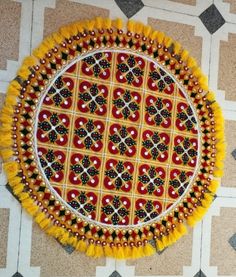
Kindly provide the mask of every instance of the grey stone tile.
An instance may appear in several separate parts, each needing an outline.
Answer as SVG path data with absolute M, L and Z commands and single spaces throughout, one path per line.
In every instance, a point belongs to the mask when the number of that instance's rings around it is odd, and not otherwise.
M 13 275 L 11 276 L 14 277 L 23 277 L 23 275 L 22 275 L 18 272 L 17 272 Z
M 228 243 L 229 241 L 229 243 L 236 252 L 236 233 L 229 239 Z
M 73 246 L 69 245 L 65 245 L 61 244 L 57 239 L 57 241 L 68 254 L 72 254 L 74 252 L 75 248 Z
M 116 270 L 108 277 L 122 277 Z
M 200 269 L 199 272 L 198 272 L 192 277 L 207 277 Z
M 236 149 L 234 149 L 231 153 L 231 154 L 234 158 L 236 161 Z
M 116 3 L 125 15 L 129 18 L 136 14 L 139 10 L 141 10 L 144 6 L 143 2 L 140 0 L 115 0 Z
M 211 34 L 215 33 L 225 22 L 225 20 L 218 10 L 214 4 L 213 4 L 207 8 L 199 17 L 203 23 L 204 25 Z

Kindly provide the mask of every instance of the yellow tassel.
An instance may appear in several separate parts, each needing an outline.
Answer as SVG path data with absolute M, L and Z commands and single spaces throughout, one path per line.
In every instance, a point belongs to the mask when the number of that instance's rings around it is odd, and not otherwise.
M 74 247 L 75 249 L 76 247 L 78 242 L 77 237 L 76 237 L 73 235 L 71 235 L 68 240 L 68 244 Z
M 191 69 L 193 74 L 194 75 L 198 78 L 202 76 L 203 74 L 201 68 L 197 66 L 196 66 Z
M 144 25 L 143 29 L 143 33 L 145 37 L 149 37 L 149 36 L 152 31 L 152 27 L 149 25 Z
M 216 177 L 221 178 L 219 177 L 223 177 L 223 170 L 221 169 L 215 169 L 213 172 L 213 176 Z
M 156 245 L 159 251 L 162 251 L 165 247 L 162 241 L 163 240 L 159 240 L 159 238 L 156 242 Z
M 187 63 L 188 67 L 193 68 L 197 66 L 197 62 L 196 61 L 193 57 L 189 57 L 187 61 Z
M 169 48 L 173 42 L 173 41 L 170 37 L 166 36 L 164 39 L 164 44 L 166 48 Z
M 155 249 L 151 244 L 147 243 L 143 246 L 143 251 L 145 256 L 150 256 L 154 254 L 156 252 Z
M 79 240 L 76 246 L 76 250 L 78 250 L 82 252 L 85 252 L 87 248 L 87 243 L 83 240 Z
M 32 66 L 36 65 L 37 61 L 35 58 L 36 57 L 31 56 L 27 56 L 29 57 L 24 58 L 23 63 L 23 65 L 30 67 L 34 67 Z
M 165 34 L 163 32 L 159 32 L 159 30 L 156 35 L 156 39 L 159 44 L 162 44 L 165 37 Z
M 5 100 L 5 104 L 9 106 L 15 106 L 17 104 L 17 100 L 16 96 L 7 94 Z M 31 73 L 29 72 L 28 74 L 27 72 L 24 79 L 26 79 L 24 80 L 28 79 L 28 75 Z
M 69 39 L 71 36 L 70 30 L 68 26 L 64 26 L 65 27 L 61 27 L 59 30 L 60 33 L 64 38 Z
M 4 123 L 7 123 L 12 122 L 12 117 L 8 114 L 6 114 L 2 112 L 0 116 L 0 121 Z
M 166 247 L 169 245 L 169 240 L 168 236 L 164 235 L 162 238 L 162 242 L 165 248 Z
M 95 20 L 89 20 L 85 21 L 85 26 L 87 30 L 92 31 L 94 28 L 95 24 Z
M 35 222 L 39 224 L 39 223 L 45 219 L 45 213 L 41 212 L 40 212 L 36 215 L 35 220 Z
M 54 48 L 55 44 L 55 42 L 53 36 L 50 36 L 46 38 L 43 40 L 42 46 L 43 45 L 47 48 L 47 52 L 48 51 Z
M 42 220 L 39 224 L 39 226 L 43 229 L 47 228 L 51 222 L 52 221 L 48 218 L 46 218 Z
M 209 207 L 213 200 L 213 195 L 209 193 L 205 193 L 204 195 L 204 199 L 202 200 L 201 201 L 202 205 L 207 208 L 208 207 Z
M 55 236 L 54 235 L 56 232 L 56 230 L 58 227 L 54 225 L 50 226 L 46 231 L 46 233 L 49 235 Z
M 155 40 L 157 37 L 158 32 L 157 31 L 153 31 L 150 35 L 151 40 Z
M 131 257 L 131 258 L 136 259 L 140 257 L 140 253 L 139 252 L 138 247 L 134 246 L 133 248 L 132 246 L 131 252 L 132 250 Z
M 39 47 L 33 50 L 33 55 L 38 58 L 41 59 L 43 59 L 47 53 L 48 52 L 48 48 L 41 44 Z
M 192 216 L 188 216 L 187 220 L 187 224 L 191 227 L 194 227 L 196 223 L 196 221 L 194 217 Z
M 14 153 L 11 149 L 1 149 L 0 152 L 0 156 L 2 157 L 3 161 L 5 161 L 12 157 Z
M 113 257 L 113 250 L 108 244 L 103 247 L 105 256 L 108 257 Z
M 124 252 L 122 247 L 115 247 L 114 246 L 113 251 L 114 258 L 119 259 L 124 259 L 125 257 Z
M 64 37 L 59 33 L 53 33 L 52 36 L 54 40 L 57 44 L 61 44 L 64 40 Z
M 100 245 L 95 245 L 95 252 L 94 257 L 97 258 L 103 257 L 104 255 L 103 247 Z
M 29 198 L 30 200 L 29 193 L 25 192 L 23 192 L 19 195 L 19 199 L 22 203 L 22 201 L 27 201 Z
M 105 29 L 110 29 L 111 27 L 111 19 L 109 18 L 105 18 L 103 22 L 103 24 Z
M 9 176 L 8 178 L 9 184 L 12 186 L 10 187 L 14 187 L 20 184 L 21 184 L 22 178 L 17 176 L 15 176 L 9 179 Z
M 85 29 L 84 28 L 83 22 L 79 22 L 75 23 L 76 25 L 77 33 L 83 33 Z M 96 29 L 97 27 L 95 23 Z
M 3 164 L 3 168 L 7 175 L 9 179 L 10 179 L 18 174 L 19 168 L 19 163 L 15 161 L 10 161 L 12 162 L 7 162 Z
M 215 101 L 215 96 L 214 92 L 210 91 L 209 91 L 206 96 L 206 98 L 210 101 Z
M 199 84 L 203 90 L 208 90 L 208 78 L 206 76 L 202 75 L 199 79 L 199 81 L 198 79 Z
M 66 245 L 68 243 L 69 237 L 69 232 L 65 230 L 63 231 L 65 232 L 61 232 L 63 233 L 59 236 L 59 240 L 61 244 Z
M 25 202 L 22 202 L 22 207 L 26 209 L 25 210 L 32 216 L 35 216 L 39 210 L 39 207 L 35 205 L 33 201 L 32 202 L 32 203 L 29 207 L 28 203 L 26 206 Z
M 14 81 L 11 81 L 8 87 L 8 91 L 11 91 L 16 92 L 17 90 L 17 94 L 14 95 L 19 95 L 19 91 L 20 91 L 22 87 L 16 80 L 12 80 Z
M 143 32 L 143 24 L 140 22 L 136 22 L 134 26 L 135 28 L 134 29 L 135 33 L 140 34 Z
M 186 234 L 187 234 L 187 229 L 185 225 L 180 223 L 181 224 L 178 224 L 176 228 L 181 235 L 182 236 Z
M 95 245 L 91 243 L 91 245 L 90 243 L 87 249 L 86 254 L 87 256 L 94 257 L 95 253 Z
M 98 30 L 101 30 L 103 27 L 103 19 L 100 17 L 96 17 L 95 20 L 95 25 Z
M 18 184 L 14 186 L 13 189 L 14 194 L 17 196 L 24 190 L 24 185 L 22 184 Z
M 216 180 L 212 180 L 208 188 L 211 192 L 215 193 L 217 190 L 220 184 L 220 182 Z
M 181 54 L 181 58 L 183 61 L 187 61 L 187 60 L 189 56 L 189 52 L 185 49 L 184 49 Z
M 174 51 L 176 55 L 177 53 L 177 56 L 180 52 L 181 48 L 181 44 L 180 43 L 175 41 L 174 44 Z
M 134 33 L 135 25 L 135 21 L 131 19 L 132 20 L 128 20 L 127 24 L 127 28 L 129 32 Z
M 119 30 L 121 30 L 123 26 L 123 22 L 121 18 L 117 18 L 117 19 L 112 21 L 112 26 L 113 26 Z
M 131 250 L 130 246 L 125 246 L 124 251 L 124 256 L 126 259 L 131 258 L 132 254 L 132 250 Z

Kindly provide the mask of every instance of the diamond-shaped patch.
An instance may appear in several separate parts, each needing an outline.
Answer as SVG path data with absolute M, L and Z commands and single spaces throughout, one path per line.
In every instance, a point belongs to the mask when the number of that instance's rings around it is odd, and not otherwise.
M 229 243 L 236 252 L 236 233 L 229 239 L 228 243 L 229 241 Z
M 122 277 L 116 270 L 108 277 Z
M 225 20 L 219 11 L 213 3 L 212 5 L 207 8 L 199 17 L 203 23 L 204 25 L 211 34 L 215 33 L 225 22 Z
M 125 15 L 129 18 L 136 14 L 139 10 L 141 10 L 144 6 L 143 2 L 140 0 L 125 0 L 127 1 L 121 0 L 115 0 L 116 3 Z

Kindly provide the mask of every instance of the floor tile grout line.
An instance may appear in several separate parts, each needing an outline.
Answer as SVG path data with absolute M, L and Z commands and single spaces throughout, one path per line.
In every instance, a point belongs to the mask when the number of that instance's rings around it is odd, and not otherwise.
M 147 5 L 145 5 L 143 6 L 151 9 L 154 9 L 162 11 L 164 11 L 176 14 L 182 15 L 186 15 L 197 18 L 200 16 L 198 15 L 194 15 L 189 13 L 179 12 L 181 11 L 176 11 L 168 9 L 161 8 L 149 6 Z
M 19 269 L 19 264 L 20 250 L 21 240 L 21 236 L 22 222 L 22 218 L 23 214 L 22 211 L 22 207 L 21 209 L 20 222 L 19 235 L 18 250 L 17 265 L 17 273 Z
M 35 0 L 32 0 L 32 6 L 31 21 L 31 28 L 30 43 L 30 56 L 32 53 L 32 43 L 33 29 L 33 22 L 34 8 Z
M 200 251 L 200 271 L 202 267 L 202 243 L 203 239 L 202 241 L 203 234 L 202 236 L 203 232 L 203 221 L 201 221 L 201 236 Z

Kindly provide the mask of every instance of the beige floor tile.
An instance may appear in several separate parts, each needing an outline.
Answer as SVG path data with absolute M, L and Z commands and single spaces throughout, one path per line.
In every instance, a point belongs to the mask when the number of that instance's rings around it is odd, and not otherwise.
M 229 100 L 236 101 L 236 94 L 235 90 L 236 84 L 236 72 L 235 68 L 236 60 L 236 34 L 233 34 L 229 33 L 228 37 L 228 41 L 221 41 L 220 44 L 220 57 L 219 61 L 218 80 L 218 88 L 225 91 L 225 96 L 226 100 Z
M 84 254 L 77 251 L 75 251 L 71 254 L 68 254 L 57 241 L 53 238 L 46 235 L 34 222 L 32 232 L 31 262 L 31 266 L 40 266 L 41 277 L 59 277 L 57 276 L 69 277 L 71 276 L 78 277 L 95 276 L 96 266 L 105 266 L 105 258 L 95 259 L 92 260 Z
M 191 264 L 192 248 L 192 232 L 187 235 L 187 236 L 183 237 L 175 244 L 166 249 L 161 255 L 157 254 L 153 256 L 145 258 L 140 259 L 136 261 L 128 261 L 127 264 L 135 266 L 135 275 L 142 276 L 171 275 L 183 275 L 183 266 L 188 266 Z
M 232 155 L 233 154 L 231 154 L 234 149 L 236 149 L 235 135 L 236 129 L 236 121 L 232 121 L 229 120 L 225 121 L 225 131 L 227 147 L 227 151 L 225 163 L 224 176 L 222 179 L 222 186 L 231 187 L 236 187 L 236 169 L 235 171 L 236 165 L 236 161 Z
M 214 266 L 218 266 L 218 275 L 230 275 L 236 276 L 236 252 L 229 243 L 228 241 L 236 232 L 236 208 L 221 208 L 220 216 L 213 217 L 212 224 L 211 250 L 211 254 L 210 265 Z
M 108 17 L 109 15 L 109 10 L 100 8 L 98 7 L 84 4 L 74 3 L 70 2 L 66 0 L 57 0 L 56 3 L 56 7 L 55 9 L 49 8 L 45 8 L 44 19 L 44 36 L 46 36 L 57 30 L 62 26 L 70 23 L 75 21 L 82 20 L 90 19 L 99 16 L 104 17 Z
M 9 209 L 5 209 L 1 208 L 0 211 L 0 223 L 1 221 L 0 228 L 0 268 L 5 268 L 6 266 L 7 248 L 8 234 L 9 216 L 10 212 Z
M 196 0 L 171 0 L 172 2 L 176 2 L 189 5 L 195 6 L 196 4 Z
M 228 3 L 230 3 L 230 13 L 236 13 L 236 1 L 234 0 L 223 0 L 223 2 Z
M 1 13 L 0 20 L 0 36 L 1 40 L 0 47 L 0 69 L 6 69 L 7 62 L 8 58 L 10 60 L 18 60 L 19 42 L 20 27 L 21 11 L 21 3 L 5 0 L 1 0 L 0 3 L 0 9 Z
M 175 40 L 180 42 L 184 48 L 188 49 L 188 50 L 193 57 L 197 60 L 199 64 L 201 63 L 202 49 L 202 38 L 197 36 L 194 36 L 194 26 L 179 23 L 162 20 L 160 20 L 152 18 L 148 18 L 148 24 L 150 24 L 154 29 L 163 31 L 164 32 L 169 36 Z

